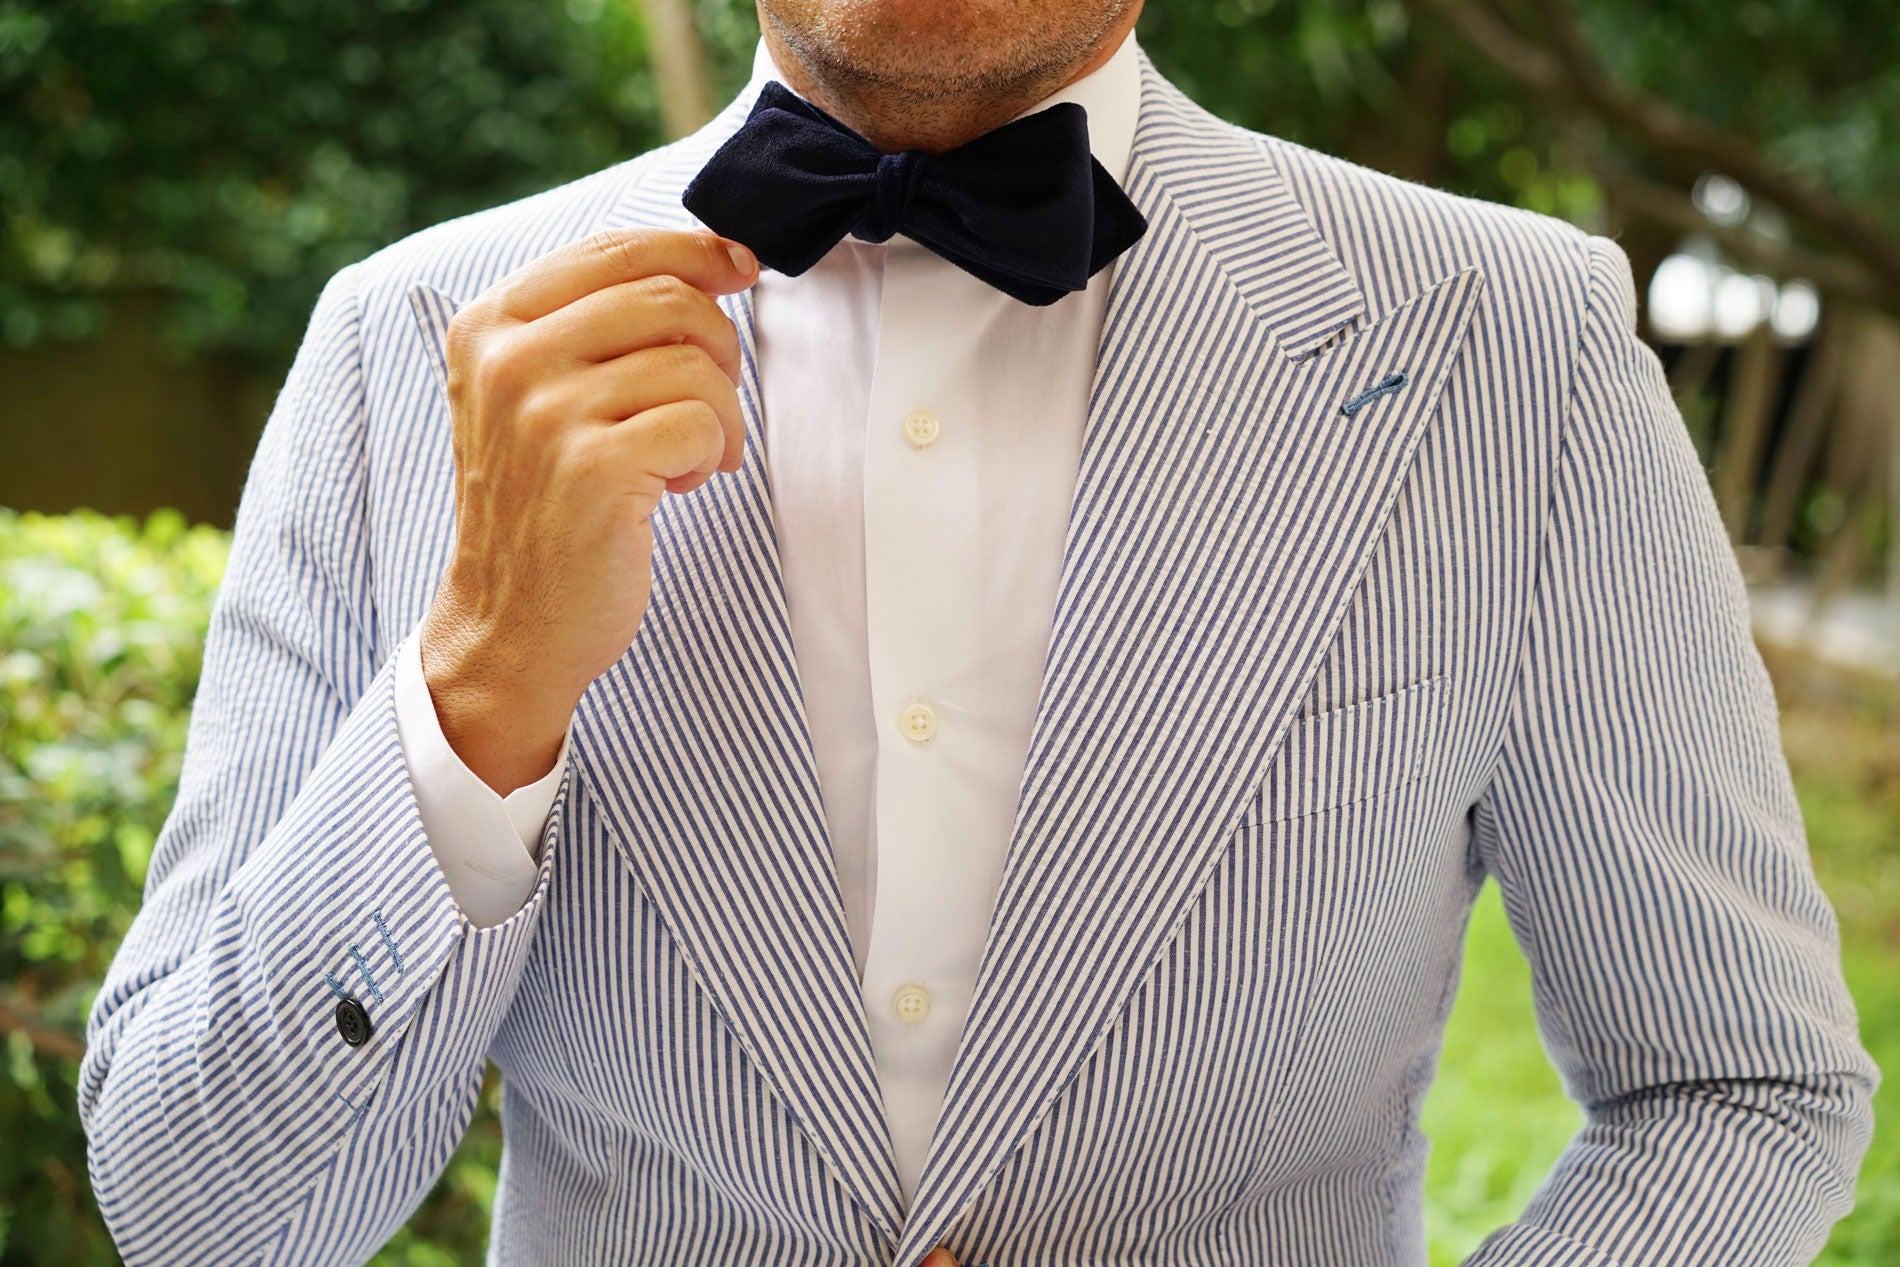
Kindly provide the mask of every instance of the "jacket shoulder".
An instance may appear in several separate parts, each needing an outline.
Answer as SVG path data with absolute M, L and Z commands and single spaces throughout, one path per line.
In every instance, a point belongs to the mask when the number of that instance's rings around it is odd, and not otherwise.
M 1559 291 L 1581 304 L 1589 278 L 1592 233 L 1555 216 L 1459 194 L 1388 173 L 1280 138 L 1248 131 L 1314 225 L 1315 230 L 1360 285 L 1374 318 L 1454 272 L 1474 265 L 1485 275 L 1486 307 L 1497 313 L 1528 302 L 1548 303 Z
M 392 305 L 406 308 L 406 295 L 415 282 L 425 283 L 461 304 L 533 259 L 598 230 L 616 208 L 623 208 L 643 181 L 667 166 L 670 157 L 688 161 L 697 154 L 698 137 L 689 137 L 644 152 L 613 165 L 537 193 L 437 223 L 389 244 L 346 269 L 368 319 Z
M 540 192 L 434 224 L 389 244 L 349 268 L 366 309 L 380 306 L 379 299 L 401 301 L 409 286 L 421 281 L 464 303 L 496 281 L 536 257 L 587 234 L 643 172 L 656 151 L 651 151 Z

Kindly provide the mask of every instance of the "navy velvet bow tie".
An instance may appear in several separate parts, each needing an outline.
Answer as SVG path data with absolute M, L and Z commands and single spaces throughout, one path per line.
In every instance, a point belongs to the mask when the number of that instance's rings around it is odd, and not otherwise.
M 1080 105 L 1063 102 L 1014 121 L 939 155 L 915 150 L 883 155 L 858 134 L 776 82 L 767 82 L 745 123 L 715 153 L 681 195 L 684 206 L 718 234 L 747 244 L 764 264 L 788 275 L 802 274 L 848 234 L 878 244 L 901 232 L 952 263 L 1024 303 L 1044 306 L 1087 286 L 1088 279 L 1141 237 L 1147 221 L 1088 148 L 1086 114 Z

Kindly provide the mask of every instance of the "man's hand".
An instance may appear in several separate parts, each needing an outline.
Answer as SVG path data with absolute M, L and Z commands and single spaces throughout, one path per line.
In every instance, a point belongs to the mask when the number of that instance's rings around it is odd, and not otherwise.
M 920 1263 L 919 1267 L 959 1267 L 957 1259 L 946 1247 L 938 1246 Z
M 744 246 L 704 232 L 621 230 L 600 233 L 531 261 L 458 310 L 449 326 L 446 354 L 455 466 L 456 544 L 420 632 L 420 659 L 446 740 L 473 772 L 504 794 L 547 773 L 587 686 L 626 651 L 641 624 L 650 596 L 653 540 L 650 519 L 664 493 L 690 493 L 717 472 L 741 469 L 744 439 L 737 389 L 740 373 L 737 331 L 711 296 L 743 290 L 757 279 L 757 262 Z

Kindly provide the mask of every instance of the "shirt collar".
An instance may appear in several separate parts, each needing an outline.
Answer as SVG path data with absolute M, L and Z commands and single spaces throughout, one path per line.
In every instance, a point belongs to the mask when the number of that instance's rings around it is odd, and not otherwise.
M 1132 30 L 1105 63 L 1015 116 L 1019 118 L 1062 102 L 1074 102 L 1085 109 L 1091 155 L 1121 184 L 1125 179 L 1138 114 L 1140 82 L 1137 42 Z M 755 52 L 752 75 L 741 96 L 750 104 L 767 81 L 774 81 L 795 92 L 785 81 L 763 38 L 759 39 Z

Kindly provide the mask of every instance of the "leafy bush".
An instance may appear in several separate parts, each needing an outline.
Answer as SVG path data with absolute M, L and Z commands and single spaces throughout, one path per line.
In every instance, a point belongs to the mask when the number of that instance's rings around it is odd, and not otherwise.
M 0 343 L 26 347 L 45 335 L 83 339 L 99 330 L 110 291 L 151 287 L 173 296 L 166 333 L 184 348 L 232 348 L 274 362 L 292 347 L 326 276 L 413 229 L 556 184 L 644 150 L 660 139 L 636 5 L 603 0 L 392 0 L 355 4 L 313 0 L 8 0 L 0 5 L 0 196 L 8 230 L 0 235 Z
M 68 1267 L 118 1262 L 88 1191 L 84 1141 L 74 1104 L 85 1017 L 98 983 L 139 905 L 152 846 L 175 798 L 210 608 L 226 564 L 229 534 L 161 510 L 143 521 L 88 512 L 51 516 L 0 509 L 0 982 L 0 1030 L 6 1046 L 0 1074 L 0 1247 L 0 1263 Z M 376 1261 L 385 1267 L 446 1267 L 478 1261 L 486 1236 L 501 1143 L 492 1083 L 467 1138 L 432 1197 Z
M 74 1091 L 86 1009 L 137 907 L 153 842 L 176 793 L 191 700 L 197 682 L 209 604 L 223 571 L 228 541 L 215 528 L 188 528 L 177 512 L 157 512 L 143 524 L 86 513 L 57 517 L 0 510 L 0 982 L 0 1023 L 7 1049 L 0 1081 L 0 1169 L 0 1256 L 8 1263 L 85 1264 L 117 1261 L 89 1198 Z

